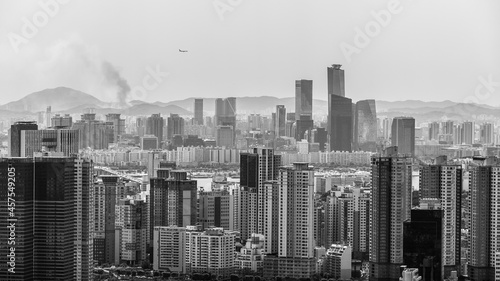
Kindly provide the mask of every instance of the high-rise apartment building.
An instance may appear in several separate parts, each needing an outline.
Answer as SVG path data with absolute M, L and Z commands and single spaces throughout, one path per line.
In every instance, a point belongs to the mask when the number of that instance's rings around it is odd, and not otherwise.
M 495 276 L 498 272 L 500 245 L 500 166 L 495 165 L 473 166 L 470 176 L 470 190 L 471 194 L 470 203 L 470 255 L 468 263 L 468 276 L 472 281 L 489 280 L 497 280 Z
M 170 114 L 170 115 L 167 120 L 167 139 L 172 139 L 174 135 L 184 135 L 184 119 L 177 114 Z
M 405 154 L 409 155 L 414 156 L 415 152 L 415 119 L 411 117 L 395 117 L 392 122 L 392 131 L 391 136 L 392 146 L 397 146 L 399 154 Z
M 146 123 L 146 130 L 145 134 L 152 135 L 156 136 L 158 138 L 158 142 L 160 147 L 163 140 L 163 130 L 165 125 L 164 120 L 164 118 L 159 114 L 152 114 L 151 116 L 147 118 Z
M 107 149 L 110 143 L 112 143 L 114 139 L 114 131 L 113 126 L 107 122 L 100 121 L 95 119 L 95 113 L 86 113 L 81 116 L 81 120 L 79 120 L 73 124 L 72 129 L 80 130 L 80 144 L 82 148 L 103 149 Z
M 298 278 L 310 278 L 315 272 L 315 266 L 314 249 L 315 245 L 314 236 L 314 224 L 313 226 L 315 208 L 314 203 L 314 170 L 308 166 L 308 163 L 294 163 L 293 167 L 281 167 L 278 172 L 278 208 L 279 212 L 278 217 L 278 252 L 276 256 L 267 256 L 264 262 L 264 277 L 269 278 L 275 276 L 295 276 Z
M 252 233 L 269 234 L 266 237 L 266 249 L 270 249 L 273 242 L 272 237 L 273 233 L 270 225 L 265 222 L 272 218 L 268 217 L 269 208 L 274 208 L 268 204 L 269 189 L 273 189 L 266 184 L 266 183 L 277 179 L 278 173 L 278 169 L 281 165 L 281 155 L 274 155 L 274 150 L 270 148 L 254 148 L 252 153 L 244 153 L 240 154 L 240 189 L 238 197 L 241 220 L 240 224 L 241 238 L 244 240 L 249 239 Z
M 437 200 L 439 203 L 439 208 L 442 212 L 442 233 L 440 236 L 442 240 L 442 246 L 441 255 L 434 257 L 440 259 L 442 278 L 450 275 L 451 271 L 459 271 L 461 259 L 461 237 L 462 177 L 462 167 L 459 165 L 448 165 L 444 163 L 432 165 L 422 165 L 420 168 L 420 184 L 421 200 Z
M 41 157 L 39 158 L 4 158 L 0 160 L 0 175 L 2 179 L 0 185 L 0 201 L 4 207 L 0 209 L 0 215 L 4 218 L 0 223 L 0 260 L 0 280 L 92 280 L 93 254 L 93 238 L 94 217 L 90 214 L 94 206 L 94 200 L 92 184 L 92 166 L 89 161 L 81 159 L 65 157 Z
M 440 124 L 437 122 L 431 122 L 429 125 L 429 140 L 439 140 L 440 128 Z
M 198 202 L 198 222 L 201 226 L 202 230 L 213 227 L 221 227 L 227 230 L 234 230 L 234 196 L 229 189 L 221 189 L 223 190 L 201 191 L 200 190 Z
M 203 99 L 195 99 L 194 102 L 194 121 L 196 125 L 202 125 L 204 124 L 203 113 Z
M 327 129 L 329 137 L 329 151 L 352 151 L 353 131 L 353 119 L 352 100 L 345 97 L 344 72 L 341 68 L 341 65 L 335 64 L 327 68 L 328 80 L 328 124 Z
M 64 116 L 57 114 L 55 116 L 51 118 L 51 127 L 54 129 L 69 129 L 72 127 L 73 123 L 72 118 L 69 114 L 65 114 Z
M 412 158 L 397 154 L 397 148 L 391 147 L 386 150 L 385 156 L 372 156 L 372 192 L 370 241 L 370 272 L 369 276 L 370 280 L 399 280 L 400 272 L 400 267 L 403 263 L 403 222 L 410 220 L 411 202 L 412 174 Z
M 188 179 L 186 171 L 172 171 L 166 174 L 162 177 L 155 177 L 150 179 L 150 239 L 152 239 L 154 227 L 159 226 L 184 226 L 197 224 L 197 181 Z
M 116 217 L 115 222 L 116 227 L 115 234 L 119 239 L 117 253 L 118 251 L 120 264 L 125 263 L 129 265 L 133 265 L 140 266 L 142 261 L 146 260 L 146 243 L 148 239 L 146 235 L 146 217 L 147 213 L 146 208 L 146 204 L 144 201 L 129 199 L 122 199 L 117 202 L 115 209 L 115 213 Z
M 187 270 L 188 274 L 207 272 L 216 275 L 222 279 L 228 279 L 235 269 L 235 246 L 236 234 L 231 231 L 225 231 L 221 228 L 213 228 L 202 231 L 189 231 L 185 232 L 185 250 Z
M 106 115 L 106 122 L 110 124 L 112 126 L 113 132 L 113 143 L 117 143 L 120 141 L 121 137 L 125 132 L 125 119 L 121 119 L 121 114 L 117 113 L 110 113 Z
M 296 131 L 294 136 L 296 140 L 300 140 L 304 138 L 304 133 L 313 129 L 312 108 L 312 88 L 313 80 L 303 80 L 295 80 L 295 113 Z

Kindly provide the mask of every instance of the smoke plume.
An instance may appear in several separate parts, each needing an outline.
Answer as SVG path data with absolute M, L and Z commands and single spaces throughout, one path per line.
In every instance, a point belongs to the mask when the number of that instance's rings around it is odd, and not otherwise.
M 127 103 L 127 98 L 129 94 L 131 89 L 126 79 L 122 77 L 120 73 L 112 64 L 107 61 L 102 61 L 102 69 L 104 76 L 107 80 L 110 85 L 116 85 L 117 89 L 117 94 L 118 102 L 120 106 L 125 106 Z

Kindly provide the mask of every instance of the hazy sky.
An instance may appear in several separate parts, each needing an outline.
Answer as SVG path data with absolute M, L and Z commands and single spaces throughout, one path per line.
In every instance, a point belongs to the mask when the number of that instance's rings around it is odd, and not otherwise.
M 132 90 L 127 99 L 141 98 L 150 101 L 168 101 L 193 97 L 262 96 L 290 97 L 294 95 L 294 79 L 313 79 L 313 98 L 326 100 L 326 67 L 334 63 L 343 65 L 346 78 L 346 95 L 354 99 L 405 100 L 410 99 L 468 101 L 500 106 L 500 0 L 399 1 L 227 0 L 98 1 L 74 0 L 61 3 L 48 0 L 24 1 L 0 1 L 0 104 L 15 100 L 32 92 L 60 86 L 72 87 L 108 101 L 115 99 L 119 90 L 115 83 L 125 78 Z M 106 73 L 104 65 L 113 65 L 121 76 Z M 49 3 L 45 8 L 39 3 Z M 178 49 L 189 50 L 182 53 Z

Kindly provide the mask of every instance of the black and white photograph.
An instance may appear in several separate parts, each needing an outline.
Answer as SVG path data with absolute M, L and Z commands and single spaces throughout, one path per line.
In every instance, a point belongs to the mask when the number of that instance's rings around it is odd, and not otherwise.
M 500 281 L 500 1 L 492 0 L 108 0 L 0 0 L 0 281 L 113 281 L 117 280 L 186 281 Z

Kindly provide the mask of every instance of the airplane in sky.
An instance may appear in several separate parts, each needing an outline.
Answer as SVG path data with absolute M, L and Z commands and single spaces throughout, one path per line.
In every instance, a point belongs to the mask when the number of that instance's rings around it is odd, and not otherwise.
M 187 50 L 183 50 L 179 49 L 179 52 L 189 52 Z

